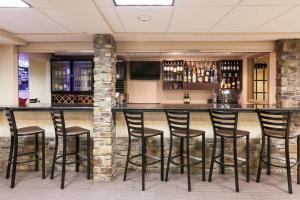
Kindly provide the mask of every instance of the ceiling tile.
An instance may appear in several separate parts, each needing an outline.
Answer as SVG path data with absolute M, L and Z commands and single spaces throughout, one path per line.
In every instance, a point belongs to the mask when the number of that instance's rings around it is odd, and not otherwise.
M 290 8 L 290 6 L 238 6 L 228 15 L 219 23 L 222 24 L 255 24 L 258 26 L 275 17 L 281 14 Z
M 165 32 L 167 29 L 168 24 L 172 9 L 172 7 L 151 7 L 153 6 L 146 7 L 142 7 L 138 6 L 132 7 L 123 6 L 121 7 L 116 7 L 116 9 L 119 15 L 123 25 L 127 32 Z M 145 22 L 141 22 L 136 18 L 141 15 L 147 15 L 151 17 L 150 21 Z
M 113 0 L 93 0 L 97 5 L 99 7 L 114 7 L 114 5 Z
M 212 32 L 249 32 L 253 31 L 254 28 L 256 28 L 255 25 L 244 24 L 236 25 L 227 25 L 219 24 L 221 25 L 216 25 L 212 30 Z
M 123 26 L 122 25 L 116 12 L 114 8 L 106 7 L 101 7 L 99 8 L 104 17 L 111 28 L 112 28 L 113 32 L 124 32 Z
M 209 31 L 211 27 L 221 19 L 221 17 L 225 15 L 231 8 L 232 7 L 176 7 L 173 16 L 169 29 L 169 32 L 205 32 Z
M 63 33 L 68 31 L 36 10 L 32 8 L 1 8 L 0 17 L 0 19 L 2 19 L 13 26 L 18 27 L 20 27 L 16 30 L 14 30 L 14 32 L 21 33 Z M 6 30 L 9 30 L 9 26 L 8 29 Z
M 243 1 L 242 1 L 241 5 L 282 5 L 299 4 L 300 2 L 300 0 L 245 0 Z
M 272 19 L 272 23 L 299 23 L 300 15 L 300 6 L 298 6 L 296 7 L 291 10 L 290 10 L 277 18 L 273 20 Z
M 110 29 L 96 7 L 91 1 L 87 0 L 62 0 L 64 1 L 58 0 L 48 0 L 54 5 L 54 9 L 43 8 L 39 9 L 48 16 L 62 25 L 72 32 L 76 33 L 81 32 L 86 32 L 91 34 L 100 33 L 108 33 L 111 31 Z
M 176 6 L 233 6 L 240 2 L 242 0 L 176 0 Z
M 34 8 L 53 8 L 53 4 L 50 3 L 49 0 L 23 0 Z

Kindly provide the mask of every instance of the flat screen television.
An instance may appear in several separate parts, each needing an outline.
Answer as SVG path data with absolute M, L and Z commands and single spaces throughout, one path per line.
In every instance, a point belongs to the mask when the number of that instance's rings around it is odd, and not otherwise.
M 130 75 L 131 79 L 136 80 L 159 80 L 160 78 L 160 62 L 158 61 L 131 61 L 130 64 Z

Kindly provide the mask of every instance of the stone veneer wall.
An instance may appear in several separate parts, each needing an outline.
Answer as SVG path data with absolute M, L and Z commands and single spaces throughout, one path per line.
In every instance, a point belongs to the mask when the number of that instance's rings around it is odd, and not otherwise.
M 114 157 L 115 151 L 114 152 L 115 142 L 115 130 L 113 122 L 113 114 L 110 109 L 115 105 L 115 94 L 116 72 L 116 66 L 115 41 L 112 35 L 106 34 L 96 34 L 93 41 L 94 47 L 94 61 L 95 65 L 94 70 L 94 116 L 93 135 L 94 139 L 93 160 L 93 179 L 96 180 L 107 181 L 111 180 L 116 172 Z

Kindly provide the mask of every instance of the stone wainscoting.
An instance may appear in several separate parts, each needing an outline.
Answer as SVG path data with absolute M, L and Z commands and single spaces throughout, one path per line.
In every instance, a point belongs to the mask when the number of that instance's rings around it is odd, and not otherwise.
M 121 174 L 124 169 L 127 152 L 128 138 L 126 137 L 116 138 L 115 153 L 116 168 Z M 256 174 L 257 170 L 259 154 L 261 146 L 261 139 L 251 139 L 250 142 L 251 174 Z M 10 138 L 1 137 L 0 140 L 0 171 L 5 171 L 6 167 L 10 144 Z M 46 170 L 49 170 L 52 162 L 53 151 L 54 147 L 54 138 L 47 138 L 46 143 Z M 272 158 L 284 157 L 284 144 L 279 141 L 273 140 L 271 145 L 272 151 Z M 158 139 L 152 139 L 147 142 L 148 149 L 148 153 L 158 156 L 160 152 Z M 27 138 L 20 142 L 20 152 L 29 151 L 34 149 L 34 143 L 32 138 Z M 191 140 L 190 151 L 192 155 L 201 156 L 201 140 Z M 206 168 L 208 171 L 211 158 L 212 144 L 212 139 L 206 139 Z M 140 153 L 141 143 L 138 139 L 133 139 L 134 145 L 132 145 L 132 154 L 136 154 Z M 241 139 L 238 143 L 238 148 L 239 156 L 242 157 L 245 155 L 245 140 Z M 28 163 L 30 164 L 19 165 L 17 169 L 21 170 L 34 171 L 34 163 Z M 290 150 L 291 157 L 295 160 L 296 158 L 296 150 L 297 150 L 295 141 L 291 141 Z M 165 152 L 165 164 L 166 164 L 169 147 L 169 139 L 165 139 L 164 154 Z M 225 142 L 225 152 L 232 152 L 232 145 L 229 145 L 231 141 Z M 277 173 L 286 173 L 284 169 L 276 168 L 272 168 L 272 172 Z M 73 151 L 75 146 L 74 141 L 71 140 L 68 145 L 68 150 Z M 159 171 L 159 164 L 150 167 L 146 170 Z M 179 168 L 171 164 L 171 171 L 176 173 L 179 172 Z M 192 168 L 193 173 L 200 173 L 201 166 Z M 81 141 L 82 149 L 82 153 L 87 152 L 85 147 L 86 141 Z M 178 152 L 179 142 L 174 142 L 174 152 Z M 66 170 L 75 171 L 75 165 L 69 165 Z M 83 162 L 80 169 L 81 171 L 85 171 L 85 162 Z M 135 166 L 129 165 L 130 169 L 137 169 Z M 280 163 L 284 164 L 285 160 L 281 160 Z M 61 166 L 56 166 L 59 171 Z M 279 162 L 275 158 L 273 162 Z M 227 171 L 233 171 L 229 167 Z M 244 172 L 243 167 L 240 172 Z M 216 163 L 214 167 L 218 167 Z M 295 170 L 293 170 L 294 174 Z

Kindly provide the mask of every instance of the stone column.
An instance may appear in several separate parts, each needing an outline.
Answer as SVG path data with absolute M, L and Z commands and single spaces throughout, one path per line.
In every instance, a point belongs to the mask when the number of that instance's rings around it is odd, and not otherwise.
M 287 107 L 296 106 L 300 106 L 300 39 L 287 39 L 281 40 L 276 41 L 277 66 L 276 85 L 276 98 L 277 102 L 282 106 Z
M 113 122 L 113 116 L 111 109 L 115 104 L 115 102 L 116 64 L 115 41 L 112 35 L 106 34 L 96 34 L 93 39 L 94 49 L 94 61 L 95 65 L 94 72 L 94 115 L 93 136 L 94 140 L 93 159 L 94 166 L 93 167 L 93 180 L 110 181 L 116 172 L 115 161 L 115 153 L 114 149 L 115 143 L 115 130 Z
M 276 41 L 277 70 L 276 77 L 276 98 L 277 104 L 283 107 L 289 107 L 300 106 L 300 39 L 285 39 Z M 298 113 L 292 116 L 291 130 L 300 131 L 300 114 Z M 290 151 L 292 158 L 296 158 L 296 151 L 297 147 L 295 141 L 291 141 L 290 147 Z M 280 143 L 276 143 L 277 150 L 284 147 L 283 141 Z

